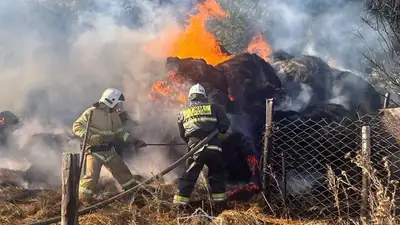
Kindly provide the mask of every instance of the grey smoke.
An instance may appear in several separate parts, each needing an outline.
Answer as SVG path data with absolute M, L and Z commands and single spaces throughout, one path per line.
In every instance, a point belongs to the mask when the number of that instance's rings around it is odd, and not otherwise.
M 144 51 L 143 46 L 149 43 L 161 29 L 177 23 L 175 17 L 180 13 L 174 13 L 179 7 L 163 6 L 147 1 L 135 1 L 128 5 L 121 1 L 96 0 L 87 5 L 73 4 L 81 1 L 40 1 L 6 0 L 0 2 L 0 110 L 11 110 L 23 120 L 23 126 L 16 131 L 12 146 L 6 151 L 11 160 L 17 158 L 23 165 L 24 151 L 29 152 L 30 163 L 38 163 L 59 178 L 61 165 L 59 155 L 45 143 L 28 146 L 24 145 L 33 133 L 59 133 L 66 135 L 71 132 L 72 122 L 88 107 L 99 99 L 103 90 L 108 87 L 115 87 L 121 89 L 127 97 L 126 109 L 134 119 L 138 120 L 140 124 L 134 131 L 137 137 L 149 142 L 157 143 L 167 136 L 174 136 L 177 132 L 175 118 L 178 108 L 164 111 L 148 100 L 147 95 L 151 86 L 156 80 L 156 75 L 164 74 L 165 59 L 153 59 Z M 143 152 L 132 164 L 147 175 L 156 170 L 151 167 L 165 168 L 171 163 L 165 154 L 166 149 L 153 148 Z M 75 145 L 65 147 L 62 151 L 79 152 L 79 147 Z M 136 21 L 132 21 L 130 10 L 138 10 Z M 146 163 L 138 164 L 138 160 L 144 161 L 148 157 L 153 158 Z M 0 167 L 10 167 L 2 163 Z
M 380 50 L 380 44 L 382 40 L 378 37 L 377 33 L 361 20 L 367 17 L 364 6 L 364 1 L 351 1 L 345 0 L 331 1 L 315 0 L 293 1 L 288 2 L 276 0 L 262 1 L 262 6 L 268 16 L 261 18 L 258 26 L 262 27 L 273 49 L 282 49 L 293 54 L 305 54 L 318 56 L 327 61 L 329 59 L 333 60 L 337 65 L 347 69 L 364 71 L 363 64 L 364 59 L 360 52 L 368 52 L 369 48 L 373 50 Z M 359 36 L 360 34 L 365 39 L 365 43 Z

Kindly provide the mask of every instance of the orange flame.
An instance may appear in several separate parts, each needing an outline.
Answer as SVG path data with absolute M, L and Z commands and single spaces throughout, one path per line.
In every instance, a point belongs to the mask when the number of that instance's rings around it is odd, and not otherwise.
M 228 98 L 232 101 L 234 101 L 234 97 L 231 95 L 231 91 L 229 87 L 228 89 Z
M 169 75 L 169 79 L 167 80 L 161 80 L 152 85 L 151 91 L 148 96 L 150 100 L 156 101 L 161 103 L 165 103 L 171 105 L 178 103 L 183 105 L 187 104 L 187 99 L 182 89 L 181 85 L 177 85 L 179 84 L 183 84 L 183 79 L 175 73 L 170 71 Z
M 252 39 L 248 47 L 247 51 L 250 53 L 254 53 L 258 55 L 262 58 L 267 61 L 271 55 L 271 49 L 269 45 L 263 38 L 261 34 L 262 33 L 260 33 L 255 36 Z
M 209 65 L 216 65 L 231 58 L 232 57 L 222 52 L 220 44 L 216 39 L 206 28 L 206 23 L 209 19 L 216 18 L 224 18 L 228 16 L 215 0 L 207 0 L 196 6 L 198 13 L 189 15 L 188 23 L 183 30 L 175 28 L 167 28 L 152 42 L 145 46 L 145 50 L 154 57 L 160 57 L 165 58 L 171 56 L 171 57 L 204 59 Z
M 198 12 L 194 14 L 189 15 L 188 25 L 185 26 L 183 30 L 176 27 L 170 27 L 166 29 L 152 42 L 144 48 L 151 56 L 164 58 L 169 57 L 204 59 L 207 63 L 214 66 L 233 57 L 222 52 L 221 45 L 211 33 L 206 30 L 206 21 L 213 18 L 226 18 L 228 15 L 215 0 L 207 0 L 196 6 Z M 174 72 L 169 72 L 168 80 L 162 81 L 158 81 L 153 86 L 149 98 L 163 103 L 172 104 L 171 102 L 178 102 L 182 104 L 186 104 L 187 100 L 183 90 L 184 80 L 183 76 L 180 76 Z M 248 47 L 247 51 L 251 53 L 255 53 L 265 60 L 269 58 L 271 54 L 271 49 L 267 42 L 263 39 L 262 35 L 258 33 L 252 40 Z M 228 98 L 234 102 L 234 98 L 229 92 Z
M 169 56 L 175 56 L 181 58 L 188 58 L 190 57 L 204 59 L 209 65 L 215 65 L 231 58 L 231 56 L 226 55 L 221 51 L 220 44 L 211 33 L 208 32 L 206 28 L 206 23 L 209 19 L 218 17 L 221 18 L 228 16 L 218 4 L 215 0 L 206 0 L 205 2 L 197 6 L 198 13 L 194 15 L 190 15 L 189 24 L 185 28 L 184 32 L 180 33 L 172 46 Z

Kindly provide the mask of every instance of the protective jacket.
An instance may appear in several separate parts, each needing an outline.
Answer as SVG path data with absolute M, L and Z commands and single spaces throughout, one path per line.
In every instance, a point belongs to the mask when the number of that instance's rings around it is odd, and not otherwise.
M 199 139 L 203 139 L 216 129 L 222 134 L 226 133 L 230 126 L 230 122 L 227 116 L 222 108 L 218 104 L 209 103 L 205 97 L 199 96 L 195 96 L 184 109 L 180 111 L 178 118 L 178 126 L 181 138 L 191 146 L 192 144 L 190 140 L 192 136 Z
M 73 124 L 72 131 L 73 129 L 74 134 L 82 138 L 85 134 L 87 121 L 89 116 L 90 112 L 92 112 L 91 124 L 89 130 L 87 142 L 90 149 L 92 147 L 105 146 L 112 143 L 105 143 L 104 141 L 100 143 L 90 137 L 94 135 L 99 135 L 100 139 L 105 136 L 115 135 L 117 141 L 129 142 L 135 144 L 138 140 L 123 128 L 122 122 L 119 116 L 116 112 L 111 112 L 109 108 L 105 105 L 101 103 L 97 103 L 92 106 L 86 110 Z

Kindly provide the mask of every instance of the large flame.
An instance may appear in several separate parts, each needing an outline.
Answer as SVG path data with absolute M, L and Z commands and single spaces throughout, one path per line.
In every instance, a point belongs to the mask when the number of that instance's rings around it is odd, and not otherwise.
M 185 27 L 185 31 L 178 36 L 177 40 L 173 44 L 171 51 L 168 55 L 172 56 L 176 56 L 180 58 L 188 58 L 190 57 L 204 59 L 209 65 L 216 65 L 231 58 L 232 57 L 223 53 L 221 49 L 220 44 L 211 33 L 208 32 L 206 28 L 206 23 L 209 19 L 218 17 L 223 18 L 227 16 L 227 13 L 225 13 L 215 0 L 206 0 L 203 4 L 199 4 L 197 8 L 199 13 L 195 15 L 190 15 L 189 21 L 189 25 Z
M 224 53 L 221 48 L 221 45 L 211 33 L 207 31 L 206 26 L 207 20 L 215 18 L 223 19 L 227 17 L 228 15 L 215 0 L 207 0 L 196 6 L 197 13 L 189 15 L 188 24 L 182 29 L 174 27 L 167 28 L 157 36 L 154 41 L 145 46 L 145 50 L 153 57 L 158 57 L 165 58 L 169 57 L 190 58 L 204 59 L 209 64 L 214 66 L 233 57 Z M 169 72 L 168 79 L 156 82 L 152 87 L 149 97 L 151 99 L 166 104 L 176 104 L 176 101 L 184 105 L 187 101 L 184 93 L 187 88 L 183 85 L 184 83 L 182 76 L 173 72 Z M 269 45 L 263 38 L 261 34 L 257 34 L 252 40 L 247 49 L 248 53 L 256 53 L 266 61 L 271 55 L 271 50 Z M 229 98 L 232 102 L 234 99 L 229 90 Z
M 204 59 L 209 65 L 216 65 L 231 58 L 232 57 L 224 53 L 223 53 L 219 43 L 216 39 L 206 28 L 206 23 L 209 19 L 218 18 L 224 18 L 228 16 L 215 0 L 205 0 L 202 4 L 198 4 L 196 8 L 198 12 L 190 15 L 186 25 L 182 31 L 176 28 L 168 28 L 161 33 L 154 41 L 148 44 L 145 48 L 151 55 L 165 58 L 169 56 L 183 58 L 193 58 Z M 161 53 L 159 48 L 163 48 Z M 162 46 L 160 47 L 160 42 Z
M 268 43 L 264 40 L 260 32 L 259 34 L 258 34 L 252 38 L 252 40 L 248 46 L 248 47 L 247 51 L 250 53 L 254 53 L 258 55 L 262 58 L 267 61 L 270 57 L 272 52 L 270 47 Z

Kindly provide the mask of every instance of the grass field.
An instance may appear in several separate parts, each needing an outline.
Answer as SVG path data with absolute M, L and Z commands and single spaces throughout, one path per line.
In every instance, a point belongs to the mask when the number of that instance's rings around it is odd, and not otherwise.
M 151 196 L 146 196 L 136 193 L 135 198 L 128 198 L 117 201 L 106 207 L 98 211 L 91 214 L 80 216 L 79 219 L 80 225 L 103 225 L 120 224 L 122 225 L 147 224 L 222 224 L 249 225 L 256 224 L 273 224 L 282 225 L 286 224 L 297 225 L 318 225 L 329 224 L 325 222 L 285 220 L 267 217 L 262 211 L 262 203 L 258 195 L 247 203 L 237 202 L 230 202 L 230 209 L 224 211 L 207 223 L 200 223 L 206 219 L 206 216 L 201 219 L 192 216 L 191 212 L 183 213 L 173 209 L 171 202 L 172 197 L 176 189 L 176 185 L 157 185 L 155 194 Z M 13 187 L 1 189 L 0 206 L 0 224 L 7 225 L 25 224 L 60 215 L 60 210 L 61 190 L 31 190 Z M 203 198 L 208 195 L 204 191 L 198 190 L 193 195 L 193 199 Z M 207 215 L 211 215 L 210 206 L 206 203 L 198 208 L 204 209 Z M 113 190 L 103 188 L 101 191 L 103 194 L 112 192 Z M 189 216 L 190 218 L 184 219 Z

